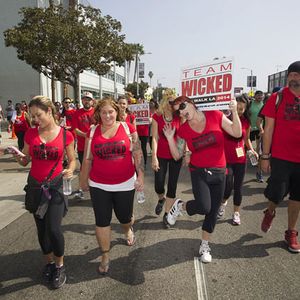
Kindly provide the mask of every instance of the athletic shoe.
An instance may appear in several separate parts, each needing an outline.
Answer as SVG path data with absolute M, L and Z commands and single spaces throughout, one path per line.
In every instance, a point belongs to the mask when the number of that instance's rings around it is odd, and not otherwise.
M 155 213 L 156 215 L 160 215 L 160 214 L 162 211 L 164 204 L 166 200 L 165 196 L 164 198 L 160 200 L 159 199 L 155 208 Z
M 217 218 L 220 219 L 224 216 L 225 211 L 227 203 L 226 201 L 225 203 L 221 204 L 221 205 L 218 211 Z
M 166 229 L 170 229 L 171 227 L 171 225 L 169 223 L 167 218 L 168 214 L 166 212 L 163 217 L 163 223 Z
M 261 230 L 266 233 L 267 232 L 271 229 L 271 225 L 273 220 L 275 216 L 275 210 L 273 214 L 270 214 L 269 210 L 267 208 L 264 212 L 264 217 L 261 224 Z
M 55 269 L 56 268 L 55 263 L 50 263 L 46 264 L 44 268 L 42 273 L 43 277 L 46 282 L 51 282 L 51 280 L 52 280 Z
M 212 257 L 210 253 L 211 250 L 208 244 L 208 242 L 203 242 L 202 240 L 202 242 L 199 249 L 200 258 L 201 262 L 206 263 L 210 263 L 212 261 Z
M 167 220 L 170 225 L 175 225 L 177 217 L 180 215 L 182 215 L 182 209 L 181 204 L 184 202 L 180 199 L 177 199 L 172 206 L 167 216 Z
M 61 287 L 61 286 L 65 284 L 66 280 L 66 276 L 65 267 L 63 266 L 59 267 L 56 267 L 55 272 L 54 270 L 52 285 L 53 283 L 53 288 L 57 289 Z
M 235 225 L 240 225 L 241 223 L 240 217 L 240 213 L 238 212 L 234 212 L 232 219 L 232 224 Z
M 84 195 L 82 190 L 79 190 L 74 193 L 74 198 L 78 199 L 79 200 L 84 200 Z
M 296 230 L 288 230 L 286 231 L 285 232 L 285 240 L 288 246 L 288 250 L 294 253 L 299 253 L 300 251 L 300 244 L 299 244 L 297 239 L 298 233 Z
M 264 181 L 263 177 L 262 172 L 257 172 L 256 174 L 256 178 L 258 182 L 263 183 Z

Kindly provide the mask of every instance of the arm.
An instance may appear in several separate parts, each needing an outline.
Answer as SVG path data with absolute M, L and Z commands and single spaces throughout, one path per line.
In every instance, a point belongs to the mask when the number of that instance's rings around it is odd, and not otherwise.
M 225 115 L 223 115 L 222 120 L 222 128 L 230 135 L 237 138 L 242 136 L 242 131 L 240 119 L 237 112 L 237 104 L 236 100 L 231 100 L 229 106 L 230 109 L 232 113 L 232 121 L 228 119 Z
M 75 170 L 76 166 L 76 162 L 74 146 L 74 141 L 71 142 L 66 148 L 66 153 L 68 160 L 68 164 L 67 168 L 63 171 L 63 174 L 65 178 L 72 178 L 74 170 Z
M 87 134 L 86 133 L 82 131 L 77 128 L 75 128 L 74 131 L 76 135 L 80 136 L 85 138 Z
M 275 124 L 275 119 L 269 117 L 265 117 L 265 123 L 263 139 L 263 153 L 261 157 L 261 167 L 264 172 L 269 172 L 270 170 L 270 154 L 271 150 L 272 140 Z
M 154 171 L 158 171 L 159 167 L 159 163 L 157 158 L 157 154 L 158 136 L 158 125 L 156 121 L 156 120 L 153 119 L 152 122 L 152 126 L 151 130 L 152 134 L 152 168 Z
M 25 112 L 25 118 L 30 127 L 31 127 L 31 120 L 27 112 Z
M 263 125 L 263 118 L 258 116 L 256 121 L 256 125 L 260 132 L 260 136 L 262 136 L 264 132 Z
M 136 189 L 139 190 L 143 190 L 144 186 L 144 169 L 142 161 L 142 155 L 143 157 L 140 140 L 137 138 L 133 138 L 132 143 L 132 155 L 136 171 L 137 175 L 137 180 Z M 136 131 L 135 134 L 137 135 Z
M 244 141 L 247 149 L 250 150 L 251 150 L 251 153 L 252 151 L 258 160 L 259 156 L 257 152 L 253 149 L 253 146 L 250 139 L 250 135 L 251 127 L 249 126 L 246 132 L 246 134 L 244 138 Z
M 31 159 L 30 155 L 29 154 L 29 146 L 25 141 L 24 143 L 24 147 L 22 151 L 25 155 L 25 157 L 22 157 L 16 154 L 14 154 L 14 156 L 16 160 L 20 165 L 25 167 L 26 166 L 28 165 Z
M 88 145 L 90 141 L 90 138 L 85 140 L 84 154 L 83 158 L 83 162 L 80 174 L 80 186 L 83 191 L 85 191 L 89 189 L 88 181 L 89 175 L 91 169 L 93 158 L 91 151 L 88 151 L 91 153 L 87 153 Z

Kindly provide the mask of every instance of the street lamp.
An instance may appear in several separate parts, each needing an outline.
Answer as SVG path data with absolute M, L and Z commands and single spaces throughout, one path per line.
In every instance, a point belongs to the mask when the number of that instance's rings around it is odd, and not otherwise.
M 140 61 L 139 57 L 139 53 L 136 54 L 137 70 L 137 97 L 139 97 L 139 59 Z M 153 54 L 151 53 L 153 52 L 146 52 L 142 54 L 141 55 Z
M 251 75 L 250 80 L 251 78 L 250 82 L 251 94 L 252 97 L 253 91 L 253 70 L 249 68 L 245 67 L 240 68 L 242 69 L 249 70 Z

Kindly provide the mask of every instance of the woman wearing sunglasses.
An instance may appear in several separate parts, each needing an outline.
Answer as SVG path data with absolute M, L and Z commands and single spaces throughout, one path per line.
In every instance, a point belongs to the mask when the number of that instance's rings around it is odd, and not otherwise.
M 166 124 L 170 124 L 174 130 L 173 136 L 176 140 L 176 131 L 180 126 L 181 120 L 178 114 L 174 114 L 173 103 L 175 97 L 172 90 L 166 90 L 161 101 L 157 112 L 153 114 L 152 121 L 152 168 L 155 172 L 155 191 L 158 196 L 158 201 L 155 210 L 156 215 L 160 215 L 163 209 L 165 203 L 165 213 L 163 217 L 163 223 L 166 228 L 171 227 L 167 220 L 167 214 L 175 201 L 176 195 L 177 183 L 181 167 L 182 159 L 174 160 L 171 153 L 168 142 L 164 134 L 163 129 Z M 165 183 L 167 171 L 169 172 L 166 194 L 165 191 Z
M 237 105 L 235 99 L 230 102 L 229 107 L 232 113 L 232 121 L 227 118 L 221 111 L 198 111 L 192 100 L 185 96 L 181 96 L 175 99 L 173 106 L 186 121 L 177 131 L 177 144 L 174 138 L 175 128 L 170 124 L 166 124 L 164 128 L 164 133 L 167 139 L 172 155 L 175 160 L 181 159 L 187 146 L 191 153 L 190 160 L 190 169 L 193 193 L 195 199 L 190 201 L 184 202 L 179 199 L 175 201 L 167 217 L 169 224 L 174 225 L 181 211 L 186 211 L 189 216 L 197 214 L 206 215 L 202 227 L 202 242 L 200 246 L 199 252 L 202 262 L 209 263 L 212 259 L 208 243 L 216 225 L 218 210 L 224 195 L 226 162 L 224 148 L 224 135 L 223 130 L 234 137 L 240 137 L 242 133 L 240 120 L 237 111 Z

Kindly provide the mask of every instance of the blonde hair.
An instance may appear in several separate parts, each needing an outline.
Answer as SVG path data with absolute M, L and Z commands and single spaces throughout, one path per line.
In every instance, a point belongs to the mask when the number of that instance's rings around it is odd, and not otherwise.
M 170 89 L 166 89 L 164 92 L 162 99 L 160 102 L 158 109 L 158 113 L 161 114 L 163 114 L 166 110 L 170 110 L 169 105 L 169 101 L 173 101 L 176 97 L 174 90 Z
M 31 101 L 29 103 L 28 107 L 30 108 L 34 106 L 35 106 L 42 110 L 46 112 L 48 112 L 48 109 L 51 108 L 51 110 L 53 117 L 54 117 L 56 113 L 56 109 L 53 103 L 50 98 L 42 95 L 38 95 L 34 97 L 33 97 Z
M 119 106 L 112 97 L 108 97 L 98 100 L 96 100 L 96 104 L 94 110 L 94 118 L 96 122 L 97 123 L 101 123 L 101 110 L 104 106 L 109 105 L 117 112 L 117 116 L 116 120 L 119 121 L 120 121 L 120 110 Z

